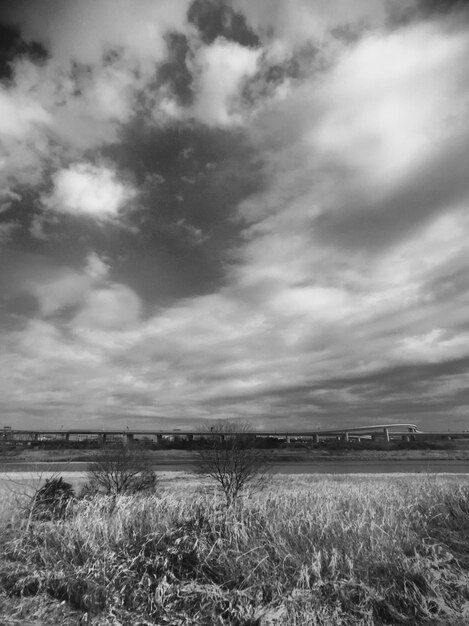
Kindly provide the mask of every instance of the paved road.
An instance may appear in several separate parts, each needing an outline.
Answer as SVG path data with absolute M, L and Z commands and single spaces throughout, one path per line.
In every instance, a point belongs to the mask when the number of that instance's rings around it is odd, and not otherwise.
M 469 460 L 459 461 L 427 460 L 418 460 L 393 461 L 387 460 L 382 462 L 372 461 L 329 461 L 323 462 L 317 461 L 283 462 L 274 464 L 272 469 L 277 473 L 286 474 L 343 474 L 366 473 L 420 473 L 424 472 L 437 473 L 469 473 Z M 9 462 L 0 465 L 0 472 L 87 472 L 87 462 L 43 462 L 39 463 Z M 193 463 L 188 459 L 180 459 L 176 461 L 169 459 L 152 464 L 155 471 L 182 471 L 189 472 L 193 470 Z

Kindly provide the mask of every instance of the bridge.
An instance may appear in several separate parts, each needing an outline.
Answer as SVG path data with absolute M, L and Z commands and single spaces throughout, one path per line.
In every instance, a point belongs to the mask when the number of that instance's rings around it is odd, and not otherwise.
M 228 436 L 249 435 L 257 439 L 274 438 L 282 440 L 288 444 L 296 440 L 310 440 L 314 443 L 329 439 L 339 439 L 345 441 L 367 439 L 389 441 L 399 439 L 407 441 L 425 438 L 454 438 L 469 437 L 469 432 L 422 432 L 415 424 L 405 423 L 391 423 L 320 430 L 262 431 L 224 433 L 213 430 L 208 431 L 190 430 L 124 429 L 17 429 L 8 426 L 0 430 L 0 440 L 11 442 L 31 443 L 51 440 L 64 442 L 88 440 L 98 440 L 103 444 L 109 441 L 122 441 L 126 444 L 131 444 L 135 439 L 143 438 L 161 443 L 167 438 L 192 441 L 196 438 L 201 438 L 209 436 L 217 436 L 221 439 Z

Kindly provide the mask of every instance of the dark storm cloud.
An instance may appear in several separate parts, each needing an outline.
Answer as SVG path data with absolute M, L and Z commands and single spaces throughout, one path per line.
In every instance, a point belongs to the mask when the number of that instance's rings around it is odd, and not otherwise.
M 1 14 L 0 16 L 0 80 L 10 79 L 13 77 L 12 62 L 20 56 L 26 57 L 35 62 L 44 62 L 47 58 L 48 54 L 44 46 L 36 42 L 26 42 L 22 40 L 19 29 L 1 22 Z
M 225 1 L 211 0 L 195 0 L 189 9 L 188 14 L 188 18 L 190 22 L 197 26 L 200 32 L 201 38 L 206 44 L 211 44 L 217 37 L 221 37 L 244 46 L 255 47 L 261 44 L 258 35 L 249 27 L 243 14 L 235 11 Z
M 448 299 L 455 300 L 469 293 L 469 277 L 464 258 L 463 258 L 452 264 L 447 267 L 443 267 L 441 272 L 433 277 L 425 283 L 423 288 L 428 299 L 433 299 L 438 302 L 448 301 Z
M 459 11 L 460 10 L 466 10 L 469 8 L 469 4 L 468 0 L 418 0 L 417 5 L 421 13 L 425 15 L 431 15 L 446 14 Z
M 283 423 L 290 413 L 297 415 L 297 423 L 306 428 L 325 428 L 331 424 L 353 425 L 358 418 L 363 423 L 392 421 L 397 419 L 406 422 L 425 420 L 426 428 L 437 430 L 446 430 L 444 418 L 455 410 L 464 408 L 469 400 L 469 391 L 463 384 L 469 373 L 469 357 L 428 364 L 415 363 L 388 368 L 373 373 L 340 378 L 331 378 L 319 384 L 312 383 L 299 386 L 280 386 L 274 391 L 253 391 L 245 393 L 241 401 L 251 406 L 254 414 L 257 407 L 270 407 L 269 418 Z M 236 395 L 213 400 L 208 406 L 236 405 L 241 400 Z M 445 393 L 445 385 L 459 378 L 463 386 L 454 393 L 450 388 Z M 462 416 L 458 423 L 465 424 Z
M 236 209 L 239 203 L 262 187 L 263 181 L 259 174 L 260 166 L 256 152 L 243 135 L 217 129 L 209 129 L 192 125 L 171 127 L 165 130 L 150 129 L 145 125 L 137 124 L 128 129 L 124 141 L 103 151 L 121 167 L 132 172 L 142 191 L 139 209 L 129 218 L 132 225 L 139 229 L 139 247 L 134 246 L 130 237 L 126 246 L 122 235 L 112 254 L 123 259 L 119 264 L 124 280 L 134 282 L 140 292 L 150 299 L 177 295 L 184 296 L 207 292 L 224 281 L 226 265 L 230 263 L 232 252 L 240 242 L 242 223 L 238 221 Z M 154 269 L 163 267 L 172 285 L 163 286 Z
M 176 97 L 178 102 L 183 106 L 188 106 L 192 104 L 194 99 L 193 82 L 193 78 L 192 74 L 188 68 L 187 61 L 191 53 L 190 47 L 186 36 L 179 33 L 171 33 L 167 35 L 168 56 L 168 60 L 161 65 L 157 72 L 157 87 L 161 85 L 168 85 L 171 91 Z
M 454 20 L 467 20 L 469 4 L 468 0 L 399 0 L 395 2 L 391 0 L 387 2 L 386 8 L 387 14 L 387 22 L 390 28 L 405 26 L 415 22 L 421 22 L 424 20 L 440 20 L 445 21 L 449 20 L 449 23 L 454 23 Z
M 333 379 L 328 380 L 328 388 L 337 389 L 348 387 L 371 394 L 375 398 L 384 398 L 395 394 L 415 392 L 422 387 L 430 389 L 440 381 L 444 381 L 454 376 L 465 377 L 469 371 L 469 357 L 447 360 L 443 360 L 436 363 L 411 363 L 404 365 L 395 366 L 366 374 Z
M 83 262 L 83 251 L 97 250 L 112 262 L 112 278 L 133 286 L 149 305 L 167 303 L 179 297 L 186 297 L 208 292 L 223 283 L 235 249 L 239 245 L 243 225 L 236 217 L 237 204 L 262 186 L 255 150 L 241 134 L 234 135 L 224 130 L 202 128 L 192 125 L 161 130 L 137 123 L 128 128 L 125 136 L 119 144 L 102 148 L 101 153 L 112 160 L 118 168 L 134 181 L 140 193 L 134 209 L 122 222 L 108 224 L 104 229 L 91 219 L 78 219 L 72 215 L 50 215 L 42 221 L 42 237 L 37 237 L 31 226 L 40 214 L 40 196 L 49 188 L 47 183 L 35 189 L 26 189 L 20 198 L 12 200 L 8 209 L 0 215 L 0 221 L 8 222 L 14 217 L 22 227 L 15 237 L 15 246 L 19 254 L 34 251 L 44 257 L 49 264 L 79 268 Z

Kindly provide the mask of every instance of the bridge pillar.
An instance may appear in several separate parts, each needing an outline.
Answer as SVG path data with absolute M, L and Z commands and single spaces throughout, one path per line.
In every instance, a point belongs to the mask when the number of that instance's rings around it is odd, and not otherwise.
M 317 434 L 313 434 L 313 442 L 314 444 L 318 444 L 319 442 L 319 435 Z
M 289 444 L 291 443 L 291 440 L 290 435 L 287 434 L 286 437 L 286 443 Z
M 385 441 L 388 442 L 390 441 L 389 430 L 386 428 L 383 429 L 384 437 Z
M 344 432 L 343 437 L 343 441 L 348 442 L 349 442 L 349 434 L 348 432 Z

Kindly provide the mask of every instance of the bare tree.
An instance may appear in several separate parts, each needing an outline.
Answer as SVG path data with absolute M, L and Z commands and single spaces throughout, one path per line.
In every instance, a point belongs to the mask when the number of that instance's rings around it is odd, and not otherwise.
M 198 473 L 215 482 L 223 493 L 226 499 L 227 506 L 231 506 L 237 499 L 243 490 L 256 491 L 265 487 L 271 475 L 272 456 L 267 450 L 256 447 L 255 433 L 249 423 L 224 420 L 218 420 L 209 426 L 204 424 L 201 428 L 202 439 L 196 453 L 195 467 Z
M 155 472 L 152 470 L 150 458 L 140 449 L 122 445 L 114 448 L 102 449 L 88 466 L 87 475 L 87 481 L 85 485 L 85 492 L 100 493 L 116 496 L 155 489 L 157 480 Z

